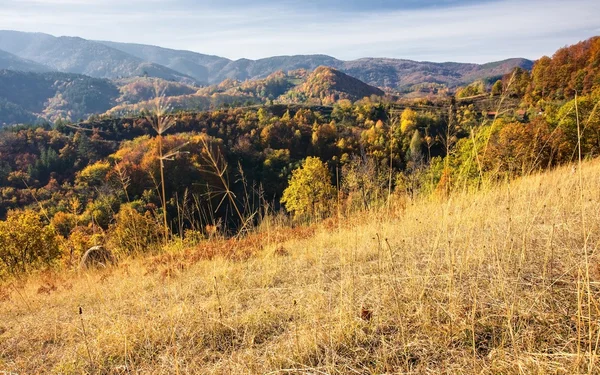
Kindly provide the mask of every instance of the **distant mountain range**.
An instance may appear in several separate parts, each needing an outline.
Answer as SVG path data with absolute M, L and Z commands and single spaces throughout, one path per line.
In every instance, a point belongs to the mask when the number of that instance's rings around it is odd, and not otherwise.
M 195 79 L 161 65 L 146 61 L 116 49 L 107 46 L 103 44 L 76 37 L 57 37 L 40 33 L 27 33 L 12 31 L 0 31 L 0 50 L 4 51 L 45 66 L 49 70 L 86 75 L 96 78 L 107 78 L 112 79 L 126 77 L 148 75 L 154 77 L 192 83 Z M 31 71 L 24 64 L 20 70 Z
M 279 56 L 257 60 L 242 59 L 234 61 L 220 57 L 147 45 L 86 40 L 78 37 L 55 37 L 47 34 L 10 31 L 0 31 L 0 125 L 62 119 L 77 121 L 95 114 L 121 115 L 134 113 L 148 108 L 158 86 L 162 94 L 169 98 L 169 105 L 175 109 L 205 110 L 225 105 L 251 105 L 269 102 L 330 104 L 341 99 L 358 100 L 364 97 L 424 91 L 458 87 L 480 79 L 490 82 L 518 67 L 530 70 L 533 62 L 523 59 L 513 59 L 481 65 L 477 64 L 420 62 L 399 59 L 367 58 L 351 61 L 343 61 L 324 55 Z
M 414 85 L 426 83 L 439 84 L 454 87 L 480 79 L 488 79 L 500 76 L 517 67 L 531 69 L 533 61 L 517 58 L 488 64 L 438 63 L 382 58 L 367 58 L 351 61 L 343 61 L 324 55 L 279 56 L 256 60 L 241 59 L 233 61 L 225 58 L 188 51 L 175 50 L 147 45 L 86 40 L 78 37 L 55 37 L 47 34 L 10 31 L 0 31 L 0 50 L 26 60 L 10 62 L 10 70 L 37 71 L 44 69 L 69 73 L 84 74 L 92 77 L 113 79 L 127 77 L 148 76 L 197 85 L 217 84 L 227 79 L 248 80 L 265 78 L 277 71 L 286 72 L 299 69 L 313 70 L 320 66 L 329 66 L 371 85 L 390 90 L 405 90 Z M 9 63 L 3 63 L 0 68 L 7 68 Z

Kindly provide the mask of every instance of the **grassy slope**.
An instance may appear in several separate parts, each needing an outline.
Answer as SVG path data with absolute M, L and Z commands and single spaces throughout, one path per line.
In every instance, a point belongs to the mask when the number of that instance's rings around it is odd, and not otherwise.
M 0 295 L 0 369 L 19 372 L 104 373 L 188 373 L 249 374 L 264 373 L 331 374 L 408 373 L 487 374 L 510 373 L 587 373 L 589 345 L 595 350 L 599 336 L 597 299 L 600 271 L 595 253 L 600 237 L 600 161 L 585 163 L 583 170 L 583 201 L 579 196 L 578 173 L 569 168 L 527 178 L 483 193 L 453 196 L 450 201 L 429 201 L 409 206 L 393 219 L 382 213 L 345 221 L 343 227 L 330 221 L 312 230 L 285 230 L 281 232 L 269 229 L 238 244 L 231 241 L 152 258 L 128 260 L 118 268 L 59 276 L 49 274 L 35 277 L 24 285 L 5 287 Z M 203 261 L 207 251 L 226 251 L 242 259 L 247 251 L 255 254 L 243 261 L 221 257 Z M 590 255 L 590 267 L 585 267 L 584 233 Z M 83 306 L 84 335 L 77 308 Z

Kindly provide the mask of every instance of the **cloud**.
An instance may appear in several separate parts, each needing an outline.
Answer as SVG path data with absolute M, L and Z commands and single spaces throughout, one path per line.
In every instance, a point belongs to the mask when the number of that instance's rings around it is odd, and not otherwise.
M 368 56 L 406 58 L 421 60 L 482 62 L 518 56 L 536 58 L 597 33 L 599 26 L 600 2 L 593 0 L 536 0 L 522 1 L 512 0 L 475 2 L 462 0 L 410 1 L 373 0 L 368 8 L 363 1 L 350 1 L 336 8 L 331 8 L 342 0 L 327 0 L 320 9 L 313 0 L 301 3 L 293 1 L 276 2 L 263 0 L 250 5 L 246 2 L 225 0 L 220 2 L 212 0 L 199 2 L 190 0 L 154 1 L 138 0 L 118 2 L 110 0 L 9 0 L 9 4 L 0 8 L 0 23 L 3 28 L 45 32 L 61 35 L 77 35 L 85 38 L 154 44 L 177 49 L 186 49 L 233 58 L 257 58 L 275 55 L 316 53 L 329 54 L 345 60 Z M 37 2 L 39 7 L 23 6 L 23 2 Z M 62 9 L 56 13 L 50 9 Z

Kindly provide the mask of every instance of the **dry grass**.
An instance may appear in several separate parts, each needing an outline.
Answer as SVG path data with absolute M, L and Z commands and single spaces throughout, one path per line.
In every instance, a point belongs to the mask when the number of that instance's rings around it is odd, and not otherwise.
M 600 291 L 600 266 L 597 253 L 600 237 L 600 161 L 583 164 L 581 200 L 578 175 L 568 168 L 528 178 L 478 194 L 453 196 L 450 201 L 425 201 L 408 207 L 397 219 L 374 213 L 308 230 L 266 231 L 241 243 L 224 241 L 153 258 L 130 260 L 117 268 L 62 275 L 44 274 L 20 285 L 4 286 L 0 293 L 0 370 L 22 373 L 185 374 L 368 374 L 391 373 L 418 374 L 556 374 L 598 373 L 596 352 L 600 338 L 598 299 Z

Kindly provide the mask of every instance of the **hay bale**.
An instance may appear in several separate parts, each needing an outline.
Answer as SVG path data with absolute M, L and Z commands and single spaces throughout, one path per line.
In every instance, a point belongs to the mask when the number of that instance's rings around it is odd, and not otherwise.
M 102 246 L 94 246 L 87 250 L 82 257 L 80 264 L 80 268 L 103 267 L 117 263 L 114 256 L 109 250 Z

